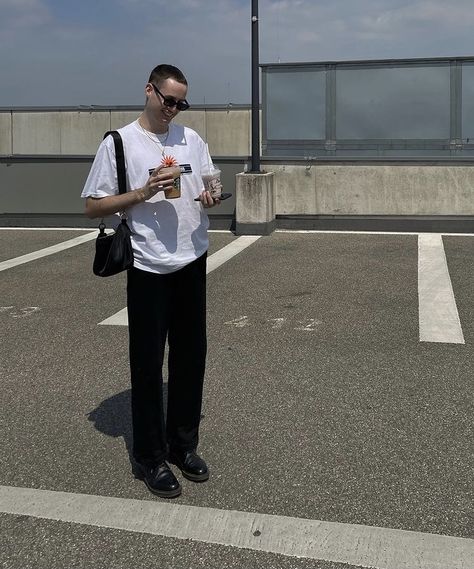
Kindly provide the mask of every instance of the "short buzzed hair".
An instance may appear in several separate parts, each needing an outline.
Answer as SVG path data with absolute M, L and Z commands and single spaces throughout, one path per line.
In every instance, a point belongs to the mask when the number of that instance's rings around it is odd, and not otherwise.
M 151 83 L 155 83 L 159 87 L 165 80 L 170 78 L 184 85 L 188 85 L 187 81 L 184 75 L 181 70 L 174 66 L 166 64 L 160 64 L 153 69 L 150 75 L 148 82 Z

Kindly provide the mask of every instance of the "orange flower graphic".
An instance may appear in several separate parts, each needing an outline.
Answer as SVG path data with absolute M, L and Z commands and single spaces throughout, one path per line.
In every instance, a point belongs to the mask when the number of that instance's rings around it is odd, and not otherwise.
M 174 157 L 170 155 L 164 155 L 161 162 L 164 166 L 169 167 L 173 166 L 178 165 L 178 163 Z

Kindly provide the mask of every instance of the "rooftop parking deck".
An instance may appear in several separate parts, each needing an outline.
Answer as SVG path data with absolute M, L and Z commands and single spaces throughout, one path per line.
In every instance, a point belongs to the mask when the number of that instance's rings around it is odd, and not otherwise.
M 472 512 L 472 389 L 474 341 L 473 235 L 443 235 L 428 253 L 419 234 L 278 231 L 267 237 L 237 237 L 229 232 L 212 232 L 208 274 L 208 358 L 200 449 L 212 472 L 207 484 L 183 483 L 183 495 L 169 503 L 154 498 L 132 474 L 127 330 L 123 310 L 125 303 L 125 274 L 101 280 L 91 272 L 95 230 L 0 229 L 0 275 L 2 340 L 0 350 L 2 409 L 0 516 L 3 568 L 124 567 L 239 567 L 345 569 L 352 567 L 468 569 L 474 567 Z M 63 249 L 40 251 L 86 235 L 90 239 Z M 432 287 L 419 286 L 432 270 L 439 271 Z M 439 333 L 432 342 L 421 331 Z

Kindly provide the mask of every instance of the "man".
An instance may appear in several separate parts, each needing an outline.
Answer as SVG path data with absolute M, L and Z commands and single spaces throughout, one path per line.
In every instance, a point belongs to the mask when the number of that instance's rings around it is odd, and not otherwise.
M 145 87 L 146 104 L 139 119 L 119 130 L 123 140 L 127 174 L 127 193 L 118 194 L 114 145 L 112 137 L 107 137 L 100 145 L 82 194 L 86 199 L 86 215 L 91 218 L 99 218 L 125 211 L 132 234 L 134 266 L 127 274 L 127 299 L 132 397 L 133 452 L 139 474 L 153 494 L 171 499 L 181 494 L 181 486 L 168 463 L 176 464 L 187 479 L 197 482 L 205 481 L 210 476 L 207 465 L 197 452 L 207 342 L 206 337 L 206 260 L 208 245 L 208 217 L 203 209 L 219 204 L 203 186 L 201 174 L 209 169 L 210 159 L 206 145 L 195 131 L 171 122 L 179 112 L 188 108 L 186 79 L 180 70 L 170 65 L 159 65 L 153 70 Z M 164 158 L 181 166 L 181 197 L 167 200 L 166 195 L 174 186 L 173 175 L 161 167 Z M 166 339 L 169 345 L 168 368 L 168 404 L 166 422 L 163 409 L 163 367 Z

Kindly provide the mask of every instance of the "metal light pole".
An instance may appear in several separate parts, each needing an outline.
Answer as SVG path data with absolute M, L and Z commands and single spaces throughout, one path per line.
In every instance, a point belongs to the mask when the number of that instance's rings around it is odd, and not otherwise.
M 259 39 L 258 0 L 252 0 L 251 33 L 252 57 L 252 74 L 251 76 L 252 82 L 252 152 L 251 173 L 260 173 L 260 107 L 259 84 Z

